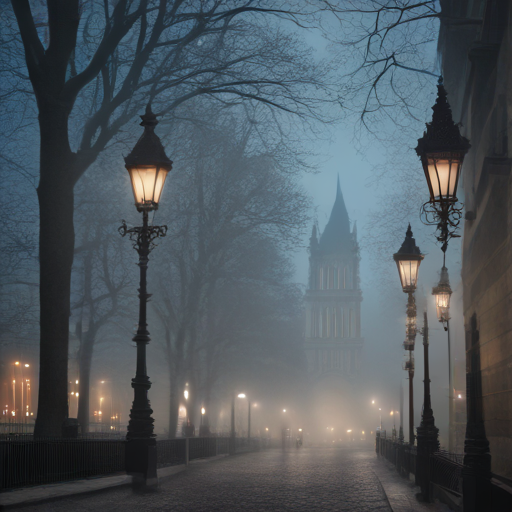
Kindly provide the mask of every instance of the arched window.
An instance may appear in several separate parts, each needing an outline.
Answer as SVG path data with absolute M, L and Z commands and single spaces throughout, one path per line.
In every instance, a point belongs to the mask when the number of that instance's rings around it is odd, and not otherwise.
M 311 324 L 311 328 L 310 333 L 311 333 L 311 337 L 317 337 L 318 335 L 318 315 L 316 309 L 312 309 L 311 312 L 311 316 L 310 320 Z
M 331 319 L 330 308 L 325 308 L 325 337 L 329 338 L 331 333 Z
M 340 269 L 337 265 L 335 268 L 335 280 L 336 286 L 335 284 L 336 289 L 340 289 Z
M 323 267 L 320 267 L 318 273 L 318 284 L 317 289 L 323 289 L 323 275 L 324 271 Z
M 344 290 L 346 288 L 347 278 L 347 269 L 348 268 L 344 267 L 343 272 L 343 286 Z

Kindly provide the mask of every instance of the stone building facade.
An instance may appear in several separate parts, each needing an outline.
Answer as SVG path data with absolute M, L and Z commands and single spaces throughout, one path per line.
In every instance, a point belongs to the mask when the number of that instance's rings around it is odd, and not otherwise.
M 466 327 L 466 350 L 468 393 L 474 400 L 468 400 L 468 420 L 466 434 L 466 455 L 476 447 L 478 456 L 490 449 L 491 470 L 494 475 L 504 479 L 512 479 L 512 186 L 512 2 L 508 0 L 441 0 L 442 13 L 439 43 L 445 86 L 452 109 L 454 120 L 462 123 L 462 134 L 469 139 L 472 146 L 464 162 L 461 179 L 465 209 L 462 274 L 464 319 Z M 487 464 L 482 457 L 479 463 L 483 467 Z

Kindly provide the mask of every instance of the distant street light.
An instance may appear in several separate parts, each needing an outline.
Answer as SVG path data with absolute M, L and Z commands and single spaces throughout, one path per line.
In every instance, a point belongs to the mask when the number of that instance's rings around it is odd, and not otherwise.
M 248 406 L 248 439 L 250 440 L 251 420 L 251 403 L 249 399 L 246 395 L 245 393 L 240 393 L 239 395 L 238 393 L 238 398 L 247 398 Z
M 139 296 L 139 319 L 137 332 L 133 340 L 137 345 L 137 359 L 136 374 L 131 383 L 135 394 L 130 416 L 127 435 L 126 465 L 127 473 L 142 477 L 146 485 L 153 485 L 157 484 L 156 461 L 156 440 L 153 434 L 154 420 L 151 416 L 153 412 L 148 397 L 148 392 L 151 386 L 146 368 L 146 346 L 150 340 L 147 324 L 147 302 L 150 296 L 147 291 L 147 270 L 150 252 L 156 238 L 166 236 L 167 226 L 149 226 L 149 212 L 157 210 L 167 174 L 172 168 L 172 163 L 167 156 L 159 138 L 154 131 L 158 122 L 148 103 L 145 114 L 141 116 L 144 132 L 129 155 L 125 159 L 125 166 L 130 176 L 137 211 L 142 212 L 143 222 L 141 227 L 128 228 L 124 221 L 119 231 L 122 236 L 129 235 L 139 256 L 140 279 Z

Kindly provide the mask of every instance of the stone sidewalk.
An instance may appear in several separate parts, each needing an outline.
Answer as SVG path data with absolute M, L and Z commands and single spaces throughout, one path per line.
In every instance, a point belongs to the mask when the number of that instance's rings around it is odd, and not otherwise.
M 394 465 L 389 462 L 385 458 L 376 456 L 373 469 L 382 486 L 393 512 L 450 512 L 451 509 L 446 505 L 438 502 L 430 504 L 422 503 L 417 500 L 416 495 L 421 492 L 419 486 L 416 486 L 413 480 L 408 480 L 399 476 Z
M 124 486 L 130 486 L 132 482 L 132 477 L 125 474 L 118 475 L 77 480 L 67 482 L 44 485 L 18 489 L 11 491 L 0 493 L 0 511 L 12 508 L 16 508 L 27 505 L 31 505 L 67 496 L 76 496 Z M 158 469 L 157 471 L 159 480 L 179 473 L 187 469 L 187 465 L 179 465 Z M 202 459 L 190 462 L 189 464 L 197 464 L 220 459 L 226 457 L 226 455 L 221 455 L 207 459 Z

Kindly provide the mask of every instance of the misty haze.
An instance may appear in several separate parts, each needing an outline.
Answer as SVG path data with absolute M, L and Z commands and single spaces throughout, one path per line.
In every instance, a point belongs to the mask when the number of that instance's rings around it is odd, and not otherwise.
M 508 0 L 362 0 L 358 1 L 178 0 L 13 0 L 0 4 L 0 197 L 3 210 L 0 237 L 0 510 L 47 511 L 407 511 L 510 512 L 512 508 L 512 276 L 512 156 L 512 2 Z

